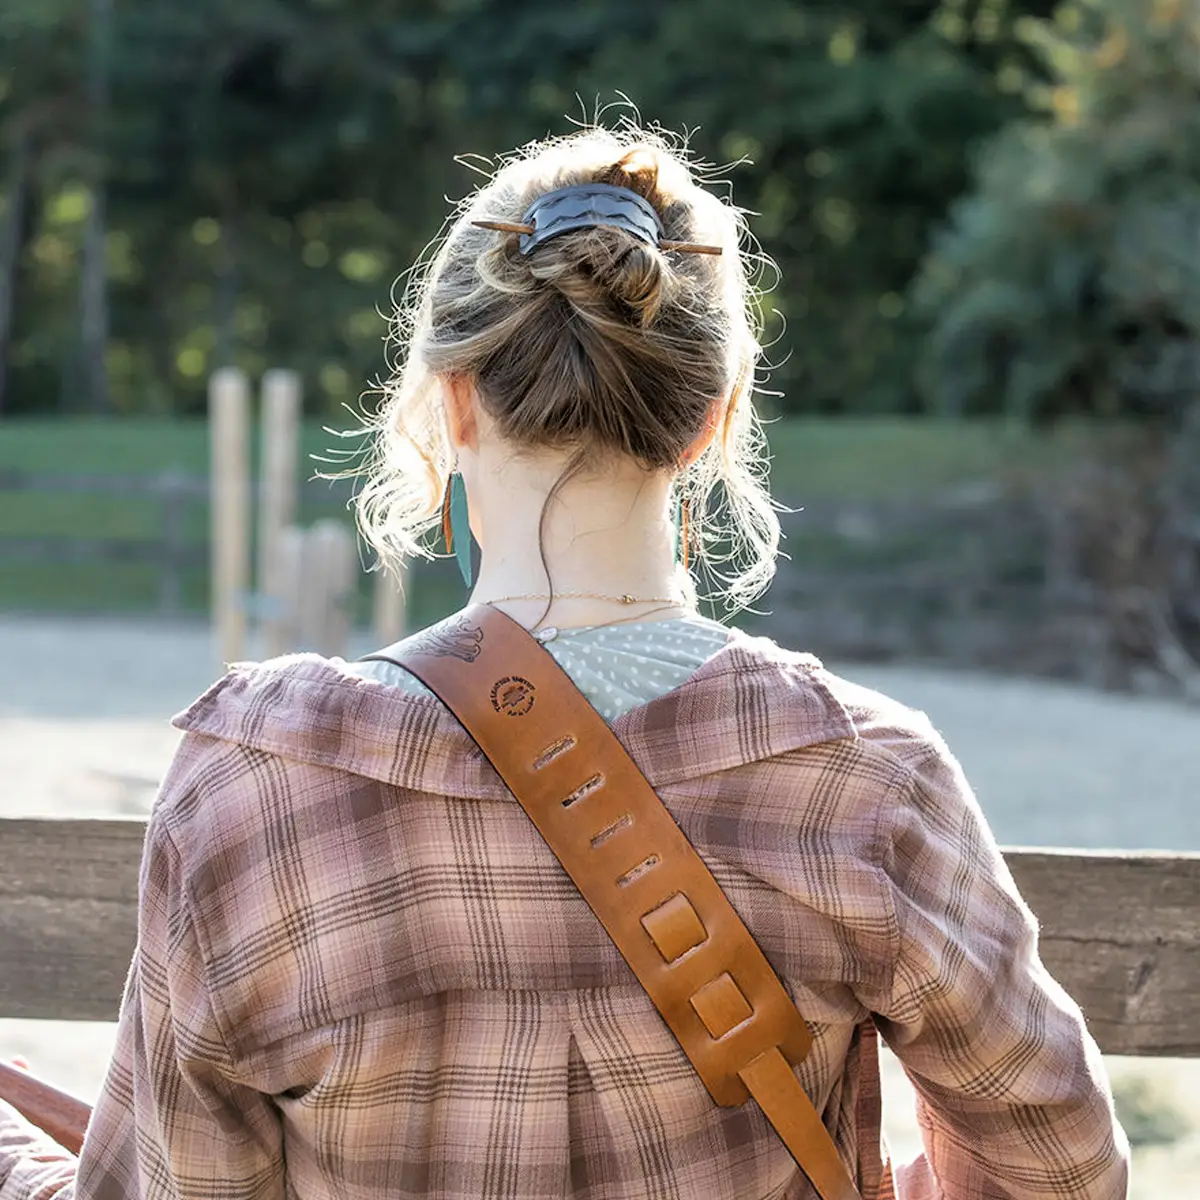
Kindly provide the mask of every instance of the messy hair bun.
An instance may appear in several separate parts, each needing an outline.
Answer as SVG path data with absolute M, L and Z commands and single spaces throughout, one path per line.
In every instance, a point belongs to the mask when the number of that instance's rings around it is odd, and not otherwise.
M 395 376 L 384 385 L 385 402 L 368 426 L 376 435 L 374 460 L 358 503 L 363 533 L 390 566 L 407 555 L 429 553 L 421 538 L 433 525 L 452 459 L 440 410 L 437 376 L 470 376 L 501 436 L 518 446 L 571 448 L 580 456 L 615 452 L 631 456 L 647 468 L 674 471 L 711 416 L 713 402 L 726 398 L 719 437 L 675 482 L 691 502 L 694 560 L 705 565 L 731 604 L 747 604 L 772 578 L 779 537 L 778 520 L 765 486 L 761 432 L 748 395 L 760 349 L 740 243 L 743 226 L 737 211 L 700 187 L 686 158 L 658 136 L 625 126 L 617 131 L 595 128 L 535 145 L 504 161 L 491 180 L 465 202 L 427 267 L 413 275 L 393 327 L 400 358 Z M 517 235 L 477 228 L 475 219 L 517 223 L 538 195 L 581 182 L 630 188 L 656 209 L 667 242 L 700 242 L 721 247 L 721 255 L 691 254 L 647 244 L 622 228 L 597 226 L 561 233 L 522 255 Z
M 542 246 L 542 253 L 531 257 L 530 268 L 534 275 L 559 288 L 571 303 L 578 301 L 591 310 L 609 300 L 625 313 L 638 328 L 646 329 L 675 290 L 672 272 L 663 252 L 622 229 L 603 225 L 575 231 L 573 239 L 555 255 L 549 253 L 553 243 Z M 667 204 L 658 187 L 658 161 L 643 150 L 633 149 L 591 181 L 626 188 L 643 197 L 660 215 Z
M 609 226 L 599 226 L 575 232 L 568 246 L 555 247 L 552 242 L 545 245 L 527 261 L 532 277 L 558 290 L 573 309 L 585 317 L 590 313 L 609 312 L 616 318 L 624 318 L 640 330 L 648 328 L 670 295 L 674 280 L 662 252 L 625 230 Z

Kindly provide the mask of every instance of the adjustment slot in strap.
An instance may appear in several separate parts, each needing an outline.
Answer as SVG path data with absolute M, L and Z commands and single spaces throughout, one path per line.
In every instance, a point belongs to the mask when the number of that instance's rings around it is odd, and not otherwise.
M 550 745 L 534 760 L 532 765 L 534 770 L 542 770 L 577 745 L 577 739 L 572 735 L 568 735 L 559 739 Z
M 593 849 L 597 849 L 617 833 L 633 825 L 633 819 L 630 813 L 626 813 L 593 836 L 590 843 Z
M 616 883 L 618 887 L 625 888 L 636 882 L 661 862 L 660 855 L 651 854 L 617 879 Z
M 564 809 L 568 809 L 597 790 L 604 786 L 605 780 L 603 774 L 595 774 L 578 787 L 562 800 L 561 804 Z

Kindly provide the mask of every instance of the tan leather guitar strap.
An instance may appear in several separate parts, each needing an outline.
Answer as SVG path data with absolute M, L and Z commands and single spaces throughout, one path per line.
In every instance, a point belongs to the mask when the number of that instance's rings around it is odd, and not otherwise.
M 692 1063 L 716 1103 L 733 1107 L 753 1096 L 822 1200 L 860 1200 L 829 1135 L 791 1068 L 801 1063 L 812 1045 L 808 1028 L 771 966 L 704 863 L 612 731 L 545 649 L 521 626 L 493 607 L 476 605 L 400 644 L 393 659 L 426 684 L 452 711 L 514 794 L 614 941 Z

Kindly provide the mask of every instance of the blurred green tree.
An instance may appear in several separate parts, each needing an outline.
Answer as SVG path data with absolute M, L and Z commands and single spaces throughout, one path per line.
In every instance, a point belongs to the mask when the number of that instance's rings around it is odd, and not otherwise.
M 708 134 L 703 147 L 719 161 L 748 158 L 753 165 L 739 175 L 739 202 L 759 215 L 752 225 L 781 271 L 781 284 L 767 299 L 787 324 L 776 351 L 787 358 L 774 379 L 785 389 L 785 408 L 804 411 L 911 410 L 918 403 L 911 379 L 915 342 L 906 313 L 905 289 L 926 247 L 928 230 L 967 183 L 967 150 L 978 139 L 993 132 L 1015 106 L 996 81 L 997 60 L 1007 61 L 1013 5 L 1001 2 L 955 3 L 796 5 L 788 0 L 762 0 L 752 15 L 721 0 L 674 5 L 652 40 L 623 39 L 603 58 L 605 77 L 618 77 L 621 62 L 637 62 L 638 94 L 650 111 L 678 111 Z
M 940 409 L 953 412 L 1005 412 L 1029 419 L 1071 414 L 1173 417 L 1194 400 L 1200 382 L 1200 0 L 1075 0 L 1060 6 L 1052 22 L 1027 20 L 1016 31 L 1043 61 L 1047 79 L 1028 86 L 1027 98 L 1038 114 L 1004 129 L 980 157 L 975 187 L 954 209 L 952 220 L 936 241 L 912 290 L 917 307 L 932 325 L 921 372 L 927 396 Z
M 936 221 L 966 184 L 968 150 L 1019 108 L 1015 84 L 1036 68 L 1011 29 L 1020 14 L 1047 12 L 1049 0 L 919 0 L 899 6 L 856 0 L 798 6 L 790 0 L 763 0 L 750 15 L 720 0 L 407 0 L 399 5 L 378 0 L 124 0 L 114 6 L 106 45 L 109 86 L 104 120 L 98 120 L 86 88 L 91 0 L 6 0 L 0 20 L 0 130 L 8 170 L 0 173 L 9 221 L 0 224 L 0 373 L 10 381 L 0 412 L 83 409 L 88 374 L 79 349 L 82 246 L 95 228 L 91 180 L 103 178 L 108 337 L 106 386 L 117 411 L 196 411 L 211 367 L 234 360 L 253 372 L 283 363 L 304 372 L 314 409 L 349 401 L 382 369 L 388 287 L 443 222 L 447 203 L 476 182 L 454 155 L 509 149 L 591 114 L 595 102 L 625 92 L 666 128 L 694 128 L 693 149 L 710 161 L 751 160 L 733 172 L 738 202 L 759 214 L 753 225 L 783 278 L 765 300 L 788 324 L 772 323 L 783 407 L 810 411 L 913 410 L 915 339 L 905 291 Z
M 78 361 L 79 314 L 77 261 L 87 203 L 78 188 L 86 167 L 87 133 L 83 125 L 82 65 L 86 32 L 86 8 L 74 0 L 12 0 L 0 9 L 0 143 L 4 165 L 0 177 L 0 382 L 0 413 L 13 409 L 21 391 L 54 405 L 59 395 L 61 365 Z M 50 366 L 57 355 L 60 369 Z

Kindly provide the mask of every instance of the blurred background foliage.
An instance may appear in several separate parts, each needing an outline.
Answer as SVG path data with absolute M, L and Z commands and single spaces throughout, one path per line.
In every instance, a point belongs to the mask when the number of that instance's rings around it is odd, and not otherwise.
M 1100 416 L 1178 417 L 1193 403 L 1200 373 L 1200 6 L 1194 0 L 1096 0 L 1060 8 L 1053 24 L 1023 19 L 1014 24 L 1014 35 L 1036 54 L 1043 78 L 1026 90 L 1035 114 L 1013 122 L 983 148 L 974 188 L 954 204 L 950 226 L 937 236 L 914 287 L 918 311 L 933 324 L 921 363 L 926 392 L 945 412 L 1003 411 L 1034 418 L 1070 413 Z
M 972 291 L 972 275 L 989 275 L 995 244 L 1026 231 L 1031 259 L 1057 274 L 1071 269 L 1067 252 L 1046 262 L 1012 201 L 1034 185 L 1017 150 L 983 170 L 979 196 L 926 267 L 916 306 L 910 288 L 946 210 L 971 187 L 971 154 L 998 130 L 1036 127 L 1063 141 L 1063 106 L 1032 119 L 1029 105 L 1062 85 L 1079 90 L 1077 147 L 1096 188 L 1109 186 L 1119 155 L 1097 132 L 1117 94 L 1102 102 L 1046 46 L 1092 36 L 1088 19 L 1042 0 L 841 0 L 837 4 L 762 0 L 751 11 L 719 0 L 431 0 L 403 3 L 355 0 L 6 0 L 0 12 L 0 143 L 4 148 L 0 242 L 0 414 L 195 413 L 203 408 L 206 375 L 229 361 L 256 373 L 273 364 L 301 369 L 313 412 L 351 401 L 381 369 L 390 284 L 413 260 L 475 178 L 454 156 L 507 150 L 586 116 L 623 93 L 667 129 L 689 130 L 696 154 L 731 168 L 736 202 L 758 214 L 752 226 L 782 274 L 769 300 L 784 412 L 914 413 L 958 388 L 972 410 L 1008 403 L 1025 384 L 993 392 L 979 383 L 978 363 L 995 353 L 1004 306 Z M 1114 81 L 1130 66 L 1154 74 L 1159 102 L 1184 81 L 1186 52 L 1155 57 L 1131 31 L 1128 55 L 1107 51 Z M 1130 82 L 1129 141 L 1156 137 L 1133 129 L 1142 76 Z M 923 389 L 917 368 L 928 327 L 936 328 Z M 950 319 L 966 298 L 974 319 Z M 1003 286 L 1037 288 L 1033 276 Z

